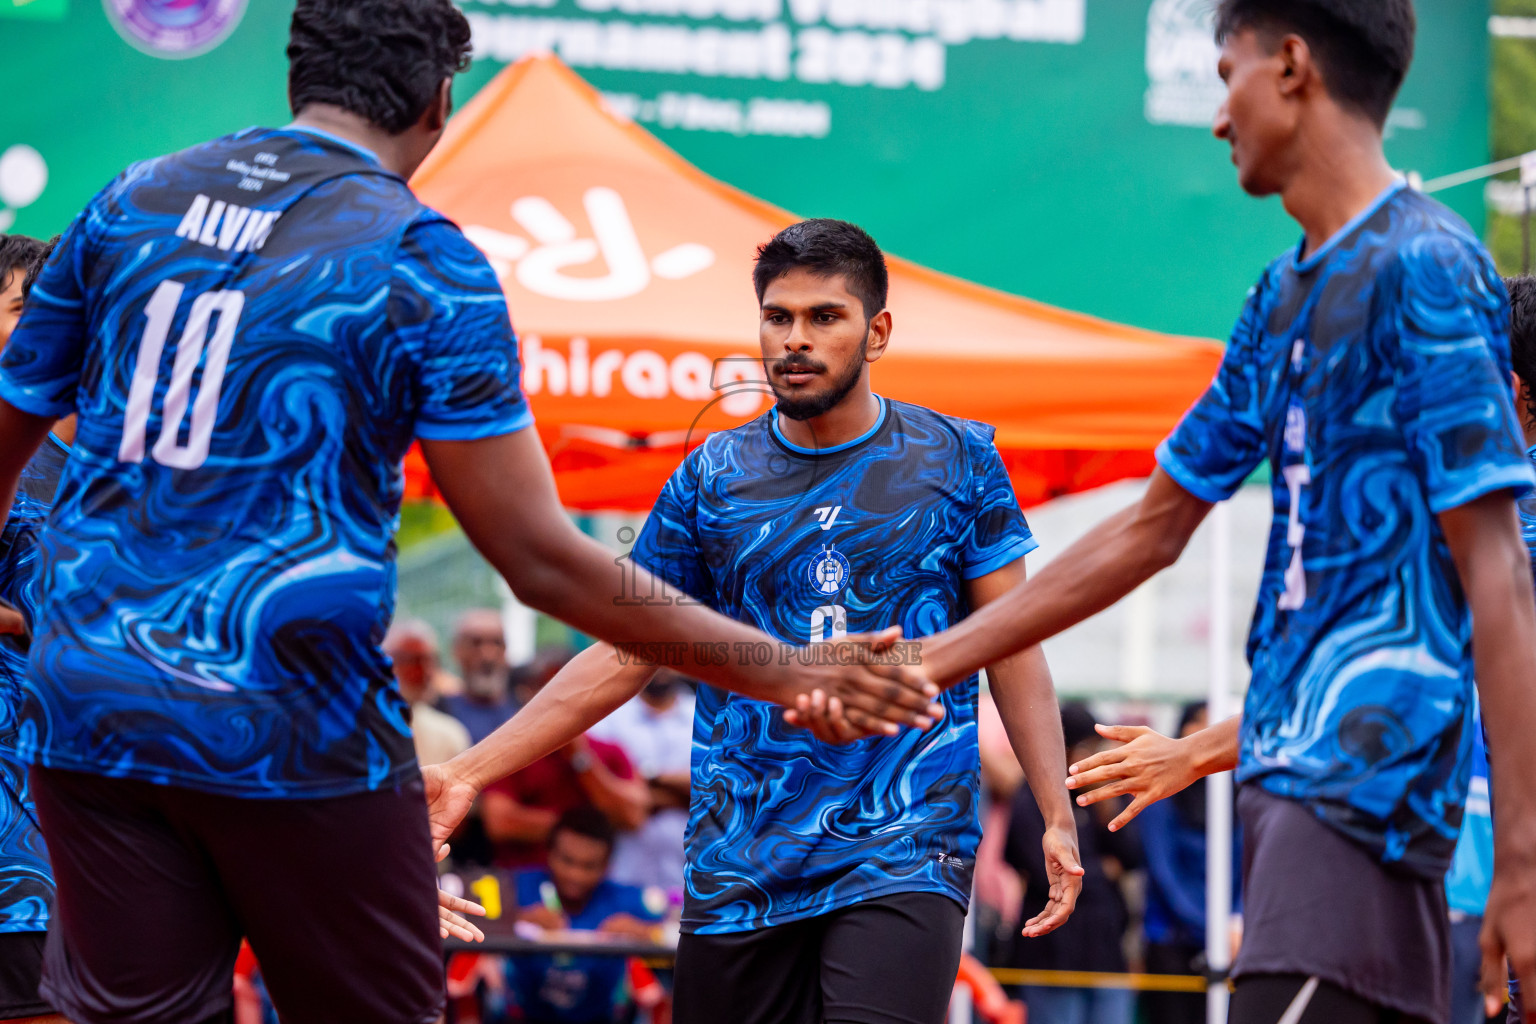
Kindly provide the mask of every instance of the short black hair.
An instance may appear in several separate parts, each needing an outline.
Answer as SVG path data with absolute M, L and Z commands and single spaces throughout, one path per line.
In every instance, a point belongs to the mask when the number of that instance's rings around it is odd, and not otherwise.
M 398 135 L 415 123 L 435 99 L 442 81 L 468 68 L 471 37 L 468 21 L 450 0 L 298 0 L 291 23 L 288 49 L 290 106 L 295 114 L 312 103 L 333 104 L 358 115 L 387 132 Z
M 1522 380 L 1521 402 L 1525 406 L 1523 420 L 1536 423 L 1536 367 L 1536 277 L 1520 276 L 1505 279 L 1510 298 L 1511 320 L 1510 342 L 1513 372 Z
M 1371 118 L 1380 127 L 1384 125 L 1413 59 L 1417 21 L 1412 0 L 1218 0 L 1215 22 L 1217 41 L 1245 28 L 1273 34 L 1296 34 L 1306 41 L 1320 66 L 1325 87 L 1334 100 Z
M 831 219 L 811 219 L 792 225 L 758 248 L 754 273 L 754 283 L 760 304 L 770 283 L 793 270 L 802 268 L 822 277 L 843 276 L 850 292 L 861 300 L 867 318 L 871 319 L 886 307 L 890 280 L 884 254 L 871 236 L 853 223 Z
M 20 272 L 25 277 L 39 254 L 44 248 L 44 243 L 36 238 L 18 234 L 0 234 L 0 289 L 9 288 L 16 273 Z
M 26 275 L 22 283 L 21 294 L 24 301 L 29 296 L 36 281 L 61 240 L 63 235 L 56 235 L 44 243 L 27 268 Z
M 1065 745 L 1068 750 L 1097 736 L 1096 730 L 1097 720 L 1086 703 L 1079 701 L 1071 701 L 1061 705 L 1060 710 Z
M 567 832 L 602 842 L 611 853 L 616 839 L 616 833 L 613 825 L 601 811 L 591 806 L 580 806 L 566 811 L 558 818 L 549 835 L 548 844 L 552 847 L 558 834 L 562 832 Z

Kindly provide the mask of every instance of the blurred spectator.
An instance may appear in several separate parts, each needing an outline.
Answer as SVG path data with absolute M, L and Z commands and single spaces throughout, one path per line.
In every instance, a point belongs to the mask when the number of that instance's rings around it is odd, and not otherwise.
M 642 940 L 653 940 L 663 907 L 649 906 L 641 889 L 607 879 L 614 840 L 613 828 L 606 817 L 592 808 L 580 808 L 564 813 L 550 832 L 547 867 L 521 871 L 517 877 L 518 920 L 552 931 L 576 930 L 601 932 Z M 625 997 L 626 960 L 610 956 L 520 956 L 507 959 L 507 993 L 523 1020 L 536 1024 L 610 1024 L 616 1019 Z
M 442 697 L 440 708 L 465 726 L 473 743 L 478 743 L 511 717 L 521 705 L 512 690 L 512 671 L 506 660 L 507 650 L 503 623 L 500 614 L 493 609 L 471 609 L 462 614 L 454 627 L 453 652 L 463 686 L 463 693 Z
M 1203 974 L 1206 968 L 1206 841 L 1207 787 L 1199 782 L 1171 797 L 1148 806 L 1137 819 L 1145 856 L 1147 879 L 1145 928 L 1147 971 L 1158 974 Z M 1142 1004 L 1147 1024 L 1201 1024 L 1207 1019 L 1206 997 L 1197 993 L 1143 993 Z M 1182 738 L 1202 730 L 1209 724 L 1204 701 L 1184 706 L 1176 735 Z M 1234 828 L 1232 889 L 1233 911 L 1240 912 L 1241 848 Z
M 1128 970 L 1123 943 L 1130 915 L 1118 882 L 1125 872 L 1140 867 L 1141 852 L 1135 824 L 1111 833 L 1106 826 L 1122 805 L 1114 800 L 1085 808 L 1073 806 L 1085 876 L 1074 914 L 1062 928 L 1036 939 L 1015 937 L 1011 966 L 1024 969 L 1088 971 L 1123 973 Z M 1022 991 L 1030 1022 L 1041 1024 L 1130 1024 L 1133 1008 L 1132 992 L 1118 989 L 1083 989 L 1025 986 Z M 1046 824 L 1026 783 L 1015 794 L 1004 856 L 1024 880 L 1025 892 L 1020 918 L 1027 921 L 1045 909 L 1049 891 L 1042 849 Z M 1094 728 L 1097 722 L 1084 704 L 1067 702 L 1061 709 L 1068 765 L 1096 753 L 1102 743 Z
M 547 855 L 545 845 L 551 830 L 563 813 L 590 805 L 604 814 L 614 828 L 629 831 L 637 829 L 647 820 L 650 801 L 647 784 L 637 777 L 630 758 L 621 746 L 585 735 L 523 769 L 485 788 L 480 799 L 480 812 L 486 835 L 494 846 L 494 863 L 507 869 L 542 865 Z M 572 655 L 567 651 L 545 653 L 524 673 L 530 687 L 542 687 Z
M 695 702 L 687 677 L 668 669 L 660 669 L 637 698 L 629 701 L 592 730 L 590 735 L 621 746 L 648 787 L 647 817 L 637 830 L 618 836 L 611 875 L 616 882 L 643 887 L 656 886 L 671 892 L 683 889 L 684 841 L 689 809 L 692 734 Z
M 1480 988 L 1481 957 L 1479 939 L 1493 872 L 1493 829 L 1488 778 L 1487 752 L 1479 713 L 1475 721 L 1472 776 L 1461 831 L 1446 880 L 1451 926 L 1453 967 L 1451 1024 L 1483 1024 L 1485 1007 Z
M 403 696 L 410 708 L 410 721 L 418 760 L 421 765 L 441 764 L 470 747 L 470 734 L 459 721 L 431 706 L 427 698 L 440 659 L 436 635 L 429 625 L 419 620 L 404 620 L 391 627 L 382 647 L 393 663 L 395 676 Z

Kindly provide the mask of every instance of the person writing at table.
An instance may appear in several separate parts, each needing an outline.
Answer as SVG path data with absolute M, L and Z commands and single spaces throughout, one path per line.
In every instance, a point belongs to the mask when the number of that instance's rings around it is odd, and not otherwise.
M 654 941 L 666 897 L 648 899 L 646 890 L 610 881 L 608 871 L 615 838 L 614 828 L 601 812 L 587 806 L 563 813 L 550 834 L 547 867 L 520 871 L 516 877 L 517 919 L 550 931 L 595 931 L 633 940 Z M 508 996 L 521 1012 L 521 1021 L 555 1024 L 610 1024 L 623 995 L 626 960 L 618 956 L 521 955 L 508 958 L 506 976 Z

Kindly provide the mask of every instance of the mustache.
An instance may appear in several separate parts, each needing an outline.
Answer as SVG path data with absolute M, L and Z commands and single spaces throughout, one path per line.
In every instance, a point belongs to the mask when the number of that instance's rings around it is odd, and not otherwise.
M 795 356 L 791 355 L 774 362 L 773 368 L 776 373 L 781 374 L 796 372 L 825 372 L 827 368 L 825 364 L 811 359 L 806 356 Z

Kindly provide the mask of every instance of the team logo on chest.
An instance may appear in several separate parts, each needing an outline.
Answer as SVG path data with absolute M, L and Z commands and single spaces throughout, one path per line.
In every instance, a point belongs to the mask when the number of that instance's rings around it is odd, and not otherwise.
M 829 545 L 812 555 L 808 567 L 808 577 L 811 584 L 818 594 L 829 596 L 836 594 L 846 585 L 851 572 L 848 560 L 834 548 Z

